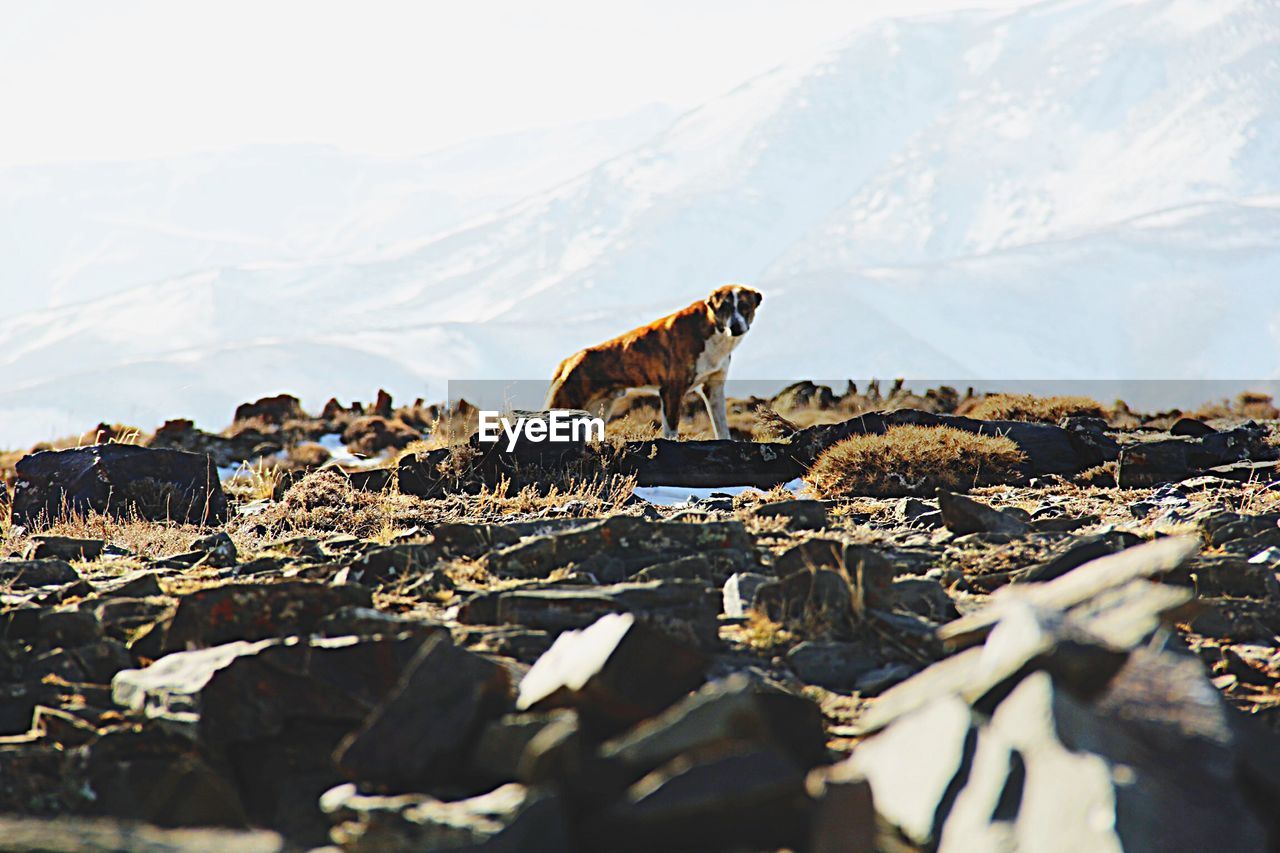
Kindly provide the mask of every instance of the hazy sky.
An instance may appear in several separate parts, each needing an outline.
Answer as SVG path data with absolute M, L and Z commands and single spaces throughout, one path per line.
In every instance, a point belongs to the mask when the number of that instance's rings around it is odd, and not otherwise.
M 475 136 L 622 114 L 655 102 L 690 108 L 793 56 L 813 51 L 874 17 L 963 7 L 1024 5 L 1025 0 L 643 0 L 538 0 L 534 2 L 427 2 L 299 0 L 221 0 L 199 3 L 174 0 L 48 0 L 26 3 L 9 1 L 0 5 L 0 164 L 56 160 L 138 158 L 254 143 L 314 141 L 368 153 L 406 154 L 428 151 Z

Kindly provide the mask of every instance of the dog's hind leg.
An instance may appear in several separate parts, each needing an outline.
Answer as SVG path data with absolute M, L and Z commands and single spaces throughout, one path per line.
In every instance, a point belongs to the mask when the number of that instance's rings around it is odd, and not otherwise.
M 675 386 L 665 385 L 659 389 L 661 416 L 662 434 L 663 438 L 674 440 L 678 438 L 678 428 L 682 404 L 686 389 Z

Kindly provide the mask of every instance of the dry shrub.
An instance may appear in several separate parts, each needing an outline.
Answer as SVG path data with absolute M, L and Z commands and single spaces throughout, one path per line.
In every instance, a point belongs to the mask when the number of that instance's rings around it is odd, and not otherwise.
M 948 427 L 895 426 L 883 434 L 857 435 L 833 445 L 819 457 L 805 477 L 812 490 L 822 498 L 868 495 L 891 497 L 932 494 L 936 489 L 965 490 L 976 486 L 1001 484 L 1014 480 L 1025 457 L 1013 441 L 1003 436 L 976 434 Z
M 340 532 L 367 538 L 382 535 L 390 530 L 428 524 L 434 520 L 434 515 L 424 501 L 417 497 L 390 492 L 373 492 L 356 489 L 344 473 L 331 467 L 308 474 L 288 489 L 280 502 L 255 518 L 256 522 L 285 531 L 302 532 Z
M 5 486 L 12 486 L 16 479 L 16 463 L 26 455 L 26 451 L 0 451 L 0 492 L 3 492 Z
M 773 621 L 767 616 L 751 609 L 747 615 L 747 620 L 740 630 L 740 638 L 743 643 L 758 652 L 772 652 L 790 646 L 796 642 L 797 636 L 781 624 Z
M 660 416 L 657 407 L 633 406 L 620 415 L 614 415 L 607 425 L 607 435 L 611 440 L 626 441 L 645 441 L 661 437 Z
M 1280 410 L 1276 407 L 1272 396 L 1257 392 L 1242 392 L 1232 401 L 1223 400 L 1219 402 L 1203 405 L 1188 415 L 1201 420 L 1227 419 L 1280 420 Z
M 313 469 L 319 467 L 331 459 L 331 452 L 322 445 L 312 442 L 305 442 L 288 449 L 288 463 L 292 469 Z
M 1255 392 L 1244 392 L 1237 397 L 1236 406 L 1242 416 L 1248 418 L 1256 420 L 1274 420 L 1280 418 L 1280 411 L 1274 404 L 1272 396 Z
M 1108 417 L 1108 413 L 1100 403 L 1086 396 L 1057 396 L 1039 397 L 1031 395 L 1003 394 L 992 394 L 962 405 L 957 413 L 976 419 L 1056 423 L 1065 417 L 1081 416 L 1103 418 Z

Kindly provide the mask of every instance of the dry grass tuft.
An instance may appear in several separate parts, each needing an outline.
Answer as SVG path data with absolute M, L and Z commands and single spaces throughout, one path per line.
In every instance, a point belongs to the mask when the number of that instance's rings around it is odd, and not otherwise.
M 1016 479 L 1018 467 L 1026 458 L 1014 442 L 1003 436 L 981 435 L 946 427 L 896 426 L 884 433 L 853 436 L 831 447 L 818 458 L 805 478 L 814 493 L 823 498 L 869 495 L 892 497 L 932 494 L 936 489 L 967 490 L 976 486 L 1006 483 Z
M 798 640 L 797 636 L 779 623 L 773 621 L 765 615 L 753 609 L 747 613 L 747 620 L 740 630 L 741 641 L 758 652 L 770 652 L 790 646 Z
M 616 512 L 622 508 L 633 493 L 636 483 L 635 476 L 615 475 L 592 479 L 571 480 L 565 484 L 553 484 L 545 490 L 530 485 L 512 493 L 510 481 L 504 477 L 494 488 L 483 488 L 475 498 L 474 513 L 480 517 L 520 514 L 535 514 L 558 508 L 565 509 L 564 515 L 571 517 L 589 517 Z
M 1118 464 L 1112 460 L 1079 473 L 1073 478 L 1073 482 L 1082 486 L 1092 486 L 1106 488 L 1116 487 L 1118 480 Z
M 1106 418 L 1110 415 L 1100 403 L 1086 396 L 1055 396 L 1039 397 L 1031 395 L 1003 394 L 992 394 L 959 407 L 958 414 L 981 420 L 1005 420 L 1056 423 L 1065 417 L 1080 416 Z
M 255 464 L 243 463 L 233 476 L 223 483 L 224 491 L 230 496 L 243 501 L 262 500 L 274 500 L 284 478 L 284 471 L 279 465 L 260 459 Z
M 803 428 L 800 424 L 785 417 L 770 407 L 764 406 L 757 411 L 757 420 L 754 434 L 759 438 L 766 441 L 788 439 Z
M 41 529 L 39 534 L 102 540 L 110 544 L 126 549 L 134 555 L 144 558 L 161 558 L 188 551 L 193 541 L 210 534 L 210 528 L 164 521 L 152 521 L 139 517 L 136 513 L 120 518 L 95 512 L 81 515 L 68 515 Z M 0 526 L 0 553 L 23 553 L 34 535 L 30 530 L 19 536 L 12 535 L 13 529 L 6 531 Z M 232 530 L 230 534 L 241 552 L 249 553 L 261 545 L 261 539 L 246 530 L 240 531 Z
M 309 474 L 288 488 L 280 502 L 252 520 L 256 523 L 283 532 L 345 533 L 366 538 L 389 538 L 397 530 L 430 524 L 437 514 L 421 498 L 392 492 L 373 492 L 355 489 L 346 474 L 329 467 Z

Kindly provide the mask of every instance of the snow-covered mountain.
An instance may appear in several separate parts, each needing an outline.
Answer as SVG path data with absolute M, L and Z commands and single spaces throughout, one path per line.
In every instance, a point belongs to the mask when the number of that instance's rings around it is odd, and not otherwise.
M 0 168 L 0 288 L 10 313 L 73 303 L 110 294 L 121 289 L 212 268 L 255 262 L 300 262 L 376 251 L 489 214 L 565 181 L 645 141 L 675 118 L 673 108 L 655 104 L 625 116 L 477 139 L 416 158 L 371 157 L 318 145 L 264 145 L 157 160 L 133 162 L 58 163 Z
M 961 380 L 1214 378 L 1247 380 L 1280 378 L 1280 6 L 1269 0 L 1055 0 L 1008 14 L 970 12 L 870 25 L 818 60 L 782 67 L 684 116 L 642 146 L 480 221 L 379 253 L 310 262 L 228 266 L 0 322 L 0 445 L 110 417 L 149 425 L 181 413 L 221 425 L 237 401 L 259 393 L 292 390 L 314 405 L 330 394 L 367 397 L 380 385 L 402 396 L 441 396 L 448 378 L 544 378 L 567 352 L 684 305 L 727 280 L 749 282 L 767 294 L 755 327 L 734 358 L 737 378 L 910 376 Z

